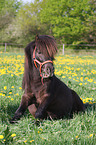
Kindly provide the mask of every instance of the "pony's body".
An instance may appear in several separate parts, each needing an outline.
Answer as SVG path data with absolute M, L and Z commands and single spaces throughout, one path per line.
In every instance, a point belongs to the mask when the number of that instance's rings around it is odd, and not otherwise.
M 54 56 L 57 51 L 57 47 L 54 38 L 49 36 L 39 36 L 41 37 L 37 37 L 35 41 L 31 42 L 25 49 L 25 68 L 22 87 L 25 91 L 24 95 L 22 97 L 21 103 L 19 107 L 15 113 L 15 115 L 11 121 L 13 124 L 14 120 L 16 120 L 20 118 L 27 108 L 28 108 L 30 113 L 36 118 L 45 118 L 48 116 L 51 118 L 61 118 L 65 116 L 71 116 L 73 112 L 84 111 L 84 104 L 76 93 L 76 92 L 67 87 L 67 86 L 54 75 L 54 67 L 52 61 L 54 58 Z

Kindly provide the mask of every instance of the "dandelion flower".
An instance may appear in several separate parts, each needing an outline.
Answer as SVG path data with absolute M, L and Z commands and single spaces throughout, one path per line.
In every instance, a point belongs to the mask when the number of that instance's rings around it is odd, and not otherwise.
M 17 92 L 15 95 L 19 96 L 19 94 Z
M 26 143 L 28 141 L 26 140 L 23 142 Z
M 12 101 L 15 99 L 11 98 Z
M 5 137 L 2 135 L 0 135 L 0 139 L 3 139 Z
M 8 98 L 11 98 L 11 96 L 8 96 Z
M 5 96 L 5 94 L 2 94 L 2 96 Z
M 14 88 L 14 86 L 10 87 L 13 88 Z
M 19 87 L 19 89 L 22 89 L 22 87 Z
M 35 140 L 31 140 L 30 143 L 31 143 Z
M 43 131 L 41 127 L 40 129 L 42 131 Z
M 11 135 L 11 137 L 15 137 L 17 135 L 15 133 Z
M 78 138 L 78 136 L 75 137 Z
M 91 102 L 89 102 L 89 104 L 94 104 Z
M 62 78 L 65 78 L 65 76 L 62 76 Z
M 2 93 L 0 93 L 0 96 L 2 96 Z
M 82 85 L 82 83 L 79 83 L 79 85 Z
M 9 94 L 12 94 L 12 92 L 9 92 Z
M 93 137 L 93 134 L 90 134 L 90 137 Z
M 4 86 L 4 90 L 8 89 L 7 88 L 7 86 Z

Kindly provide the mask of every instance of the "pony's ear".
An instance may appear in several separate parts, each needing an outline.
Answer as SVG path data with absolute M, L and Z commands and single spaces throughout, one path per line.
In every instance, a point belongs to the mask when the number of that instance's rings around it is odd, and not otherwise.
M 39 39 L 38 33 L 35 38 L 35 41 L 38 41 Z

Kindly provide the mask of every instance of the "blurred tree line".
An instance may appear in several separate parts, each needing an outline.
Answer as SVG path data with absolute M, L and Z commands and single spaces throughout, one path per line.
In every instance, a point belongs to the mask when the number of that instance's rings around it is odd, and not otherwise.
M 44 35 L 45 34 L 49 35 L 53 35 L 56 39 L 58 43 L 75 44 L 84 44 L 82 43 L 91 44 L 96 44 L 96 1 L 94 0 L 65 0 L 57 0 L 59 1 L 53 0 L 34 0 L 34 3 L 23 3 L 22 0 L 0 0 L 0 43 L 6 42 L 10 42 L 14 43 L 23 44 L 25 45 L 31 41 L 35 38 L 36 34 Z

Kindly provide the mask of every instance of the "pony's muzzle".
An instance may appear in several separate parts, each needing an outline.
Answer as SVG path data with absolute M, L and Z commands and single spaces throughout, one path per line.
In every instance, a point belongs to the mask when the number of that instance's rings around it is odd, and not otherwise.
M 43 78 L 45 78 L 52 77 L 54 72 L 54 68 L 52 63 L 46 63 L 48 64 L 44 64 L 42 67 L 41 72 Z

